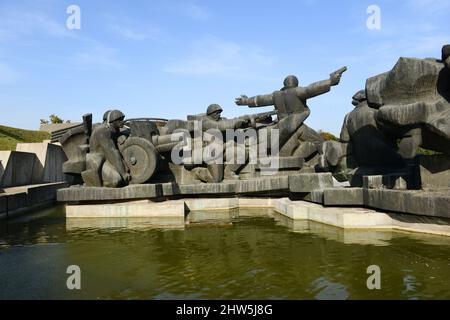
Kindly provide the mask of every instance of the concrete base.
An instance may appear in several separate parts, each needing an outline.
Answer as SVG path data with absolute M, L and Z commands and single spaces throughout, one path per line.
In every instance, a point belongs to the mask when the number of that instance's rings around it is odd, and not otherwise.
M 382 176 L 364 176 L 366 188 L 353 188 L 335 187 L 331 173 L 317 173 L 313 174 L 298 174 L 290 176 L 270 176 L 247 180 L 231 180 L 220 183 L 205 183 L 182 185 L 175 183 L 132 185 L 122 188 L 100 188 L 76 186 L 59 190 L 57 194 L 57 201 L 67 203 L 85 205 L 92 203 L 105 202 L 109 203 L 140 200 L 163 201 L 175 200 L 182 198 L 205 198 L 209 197 L 229 199 L 235 197 L 252 197 L 265 198 L 288 197 L 292 199 L 303 200 L 331 207 L 365 207 L 401 213 L 446 218 L 450 218 L 450 189 L 430 190 L 401 190 L 405 185 L 405 181 L 401 175 Z M 398 189 L 391 189 L 384 187 L 388 182 Z
M 219 199 L 188 199 L 163 202 L 142 201 L 112 204 L 66 205 L 66 213 L 68 220 L 84 218 L 171 218 L 186 219 L 187 223 L 209 220 L 225 220 L 230 217 L 229 211 L 238 210 L 253 209 L 246 212 L 252 212 L 257 215 L 274 215 L 270 213 L 276 212 L 292 221 L 311 221 L 331 226 L 352 230 L 390 230 L 414 232 L 439 235 L 450 236 L 450 220 L 419 216 L 383 213 L 368 209 L 356 208 L 332 208 L 303 201 L 293 201 L 286 198 L 279 199 L 257 198 L 223 198 Z M 88 220 L 84 220 L 84 225 L 89 224 Z
M 100 188 L 73 186 L 70 188 L 59 190 L 57 197 L 60 202 L 104 201 L 150 199 L 166 198 L 178 196 L 192 196 L 207 197 L 208 195 L 229 197 L 231 195 L 260 195 L 271 196 L 282 193 L 287 194 L 290 188 L 296 192 L 309 192 L 318 188 L 327 187 L 333 187 L 332 175 L 329 172 L 324 174 L 299 174 L 292 176 L 268 176 L 246 180 L 231 180 L 220 183 L 208 183 L 186 184 L 170 183 L 154 184 L 132 185 L 122 188 Z
M 122 218 L 144 218 L 151 217 L 149 218 L 161 217 L 165 218 L 178 217 L 185 218 L 185 205 L 184 201 L 180 200 L 165 202 L 152 202 L 148 200 L 143 200 L 143 201 L 109 204 L 83 205 L 70 205 L 66 206 L 66 218 L 93 218 L 91 217 L 99 218 L 109 218 L 113 217 Z
M 450 218 L 450 192 L 441 190 L 442 191 L 412 191 L 386 190 L 383 189 L 379 190 L 364 190 L 364 202 L 366 206 L 386 211 L 392 211 L 402 213 L 414 214 L 424 216 L 428 216 Z
M 317 204 L 322 204 L 328 207 L 364 207 L 393 212 L 423 216 L 430 216 L 450 219 L 450 191 L 442 189 L 433 191 L 415 190 L 374 189 L 354 188 L 329 188 L 331 189 L 317 190 L 306 196 L 302 199 Z

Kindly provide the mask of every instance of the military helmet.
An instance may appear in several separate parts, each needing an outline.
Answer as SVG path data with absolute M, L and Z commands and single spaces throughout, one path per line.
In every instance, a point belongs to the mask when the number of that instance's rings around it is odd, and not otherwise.
M 293 75 L 290 75 L 286 77 L 284 81 L 284 87 L 287 88 L 291 88 L 298 87 L 299 85 L 299 81 L 297 77 Z
M 125 117 L 124 113 L 118 110 L 111 110 L 107 115 L 107 122 L 110 123 L 111 123 L 117 120 L 123 120 Z
M 103 122 L 107 122 L 109 114 L 111 111 L 112 110 L 108 110 L 104 113 L 103 118 Z
M 208 116 L 214 113 L 219 111 L 222 112 L 223 110 L 221 106 L 217 104 L 210 104 L 212 105 L 208 106 L 207 110 L 207 114 Z
M 361 90 L 357 92 L 353 97 L 353 99 L 359 102 L 361 102 L 367 100 L 366 93 L 366 91 L 365 90 Z
M 445 61 L 450 55 L 450 45 L 444 45 L 442 49 L 442 60 Z

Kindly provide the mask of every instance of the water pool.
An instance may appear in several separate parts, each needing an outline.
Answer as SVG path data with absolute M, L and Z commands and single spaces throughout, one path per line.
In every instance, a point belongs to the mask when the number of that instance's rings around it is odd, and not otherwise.
M 191 216 L 189 225 L 175 220 L 158 226 L 151 222 L 114 219 L 65 220 L 63 208 L 58 207 L 38 212 L 31 216 L 0 223 L 0 299 L 450 299 L 450 238 L 384 231 L 349 231 L 305 221 L 294 222 L 264 211 L 223 213 L 213 221 L 202 220 L 202 214 Z M 72 264 L 81 268 L 81 290 L 67 290 L 67 268 Z M 367 266 L 376 265 L 381 269 L 381 290 L 368 290 L 367 285 Z

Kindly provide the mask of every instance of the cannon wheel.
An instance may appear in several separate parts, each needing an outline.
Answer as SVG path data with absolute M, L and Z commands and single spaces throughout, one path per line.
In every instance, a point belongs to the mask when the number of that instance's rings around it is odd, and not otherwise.
M 146 183 L 154 174 L 156 170 L 159 157 L 158 153 L 152 143 L 142 138 L 136 137 L 130 137 L 119 147 L 123 158 L 130 171 L 131 179 L 130 184 L 139 184 Z

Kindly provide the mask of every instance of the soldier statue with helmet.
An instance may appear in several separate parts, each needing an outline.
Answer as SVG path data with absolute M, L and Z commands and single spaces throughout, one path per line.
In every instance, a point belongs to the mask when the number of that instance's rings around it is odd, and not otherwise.
M 81 174 L 84 181 L 87 186 L 102 186 L 114 188 L 127 185 L 131 178 L 129 171 L 123 159 L 118 147 L 118 141 L 125 116 L 120 110 L 110 110 L 105 113 L 104 118 L 104 122 L 96 127 L 91 134 L 89 142 L 89 153 L 86 154 L 86 170 Z

